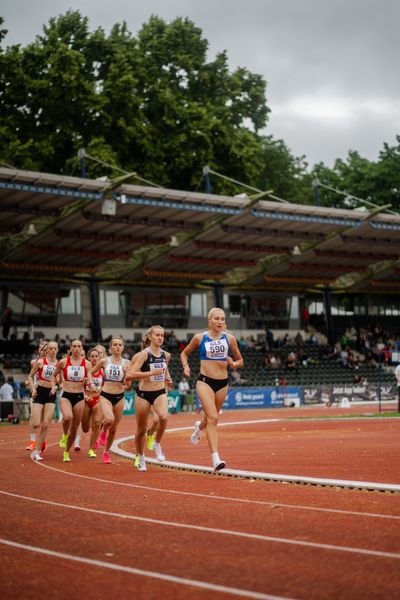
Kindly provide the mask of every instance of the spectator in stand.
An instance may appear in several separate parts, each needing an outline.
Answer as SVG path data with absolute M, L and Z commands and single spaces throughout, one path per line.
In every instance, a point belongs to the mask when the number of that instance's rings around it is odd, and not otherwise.
M 267 348 L 268 350 L 272 350 L 275 346 L 275 344 L 274 335 L 272 331 L 268 329 L 266 333 L 266 342 Z
M 237 370 L 238 369 L 233 368 L 231 371 L 230 376 L 231 374 L 231 384 L 232 386 L 236 385 L 240 385 L 239 386 L 247 383 L 247 380 L 242 378 Z
M 4 382 L 0 388 L 0 392 L 1 400 L 5 402 L 9 402 L 14 400 L 13 399 L 14 389 L 10 381 L 10 376 L 7 381 L 8 382 Z
M 296 368 L 297 366 L 297 356 L 295 352 L 293 351 L 292 351 L 287 355 L 286 362 L 286 367 L 288 370 L 292 370 Z
M 3 339 L 7 340 L 9 335 L 11 326 L 13 322 L 13 312 L 11 308 L 10 307 L 6 307 L 2 315 L 1 321 L 2 327 L 2 335 Z
M 307 341 L 309 344 L 313 345 L 317 345 L 319 344 L 318 339 L 314 333 L 311 333 Z
M 376 362 L 376 357 L 374 353 L 370 350 L 366 353 L 364 363 L 367 366 L 371 366 L 375 367 L 377 363 Z
M 276 370 L 280 369 L 281 365 L 281 361 L 280 356 L 276 354 L 268 353 L 264 360 L 264 369 L 269 370 Z
M 350 351 L 348 352 L 347 361 L 347 368 L 351 369 L 349 370 L 354 370 L 358 369 L 358 367 L 356 363 L 356 359 L 354 353 Z
M 391 357 L 392 355 L 391 348 L 389 345 L 385 345 L 382 351 L 382 361 L 385 365 L 389 365 L 391 362 Z
M 238 346 L 240 351 L 243 351 L 247 349 L 249 345 L 247 340 L 242 335 L 238 341 Z
M 175 331 L 170 331 L 166 336 L 165 344 L 169 352 L 173 352 L 179 348 L 179 342 L 174 332 Z
M 304 341 L 302 336 L 300 332 L 298 332 L 295 337 L 294 340 L 295 344 L 298 346 L 302 346 L 304 345 Z
M 254 336 L 251 335 L 246 338 L 248 345 L 249 348 L 255 348 L 256 346 L 256 341 L 254 337 Z
M 302 325 L 304 330 L 308 332 L 308 328 L 310 316 L 308 308 L 306 304 L 305 304 L 302 311 Z
M 181 411 L 183 412 L 185 409 L 187 395 L 190 391 L 190 387 L 186 377 L 182 376 L 181 380 L 178 385 L 180 404 L 181 402 Z
M 340 351 L 340 361 L 342 365 L 342 366 L 347 368 L 348 364 L 348 359 L 349 349 L 347 345 L 342 347 Z

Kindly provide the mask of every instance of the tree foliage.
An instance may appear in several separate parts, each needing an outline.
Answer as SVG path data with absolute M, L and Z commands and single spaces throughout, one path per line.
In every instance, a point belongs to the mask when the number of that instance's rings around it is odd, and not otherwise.
M 1 52 L 2 74 L 0 89 L 0 108 L 4 119 L 1 131 L 0 154 L 3 161 L 18 167 L 57 172 L 79 173 L 77 150 L 83 146 L 88 152 L 161 184 L 181 188 L 192 188 L 197 184 L 205 164 L 245 182 L 252 182 L 261 168 L 260 141 L 257 132 L 265 125 L 268 112 L 265 96 L 265 83 L 262 78 L 242 68 L 230 73 L 226 53 L 220 53 L 210 63 L 206 60 L 208 45 L 199 28 L 187 19 L 177 18 L 169 24 L 154 15 L 144 24 L 136 37 L 132 36 L 125 23 L 115 25 L 108 36 L 100 28 L 93 32 L 89 30 L 88 20 L 77 11 L 69 11 L 64 15 L 51 19 L 33 43 L 25 47 L 12 46 Z M 89 164 L 89 173 L 98 175 L 99 166 Z
M 352 151 L 348 153 L 347 161 L 337 159 L 333 169 L 329 169 L 321 163 L 315 166 L 313 172 L 314 177 L 322 183 L 344 194 L 339 194 L 332 190 L 321 188 L 321 205 L 346 208 L 355 208 L 363 203 L 356 199 L 365 200 L 369 203 L 379 206 L 390 204 L 394 210 L 398 210 L 400 206 L 400 136 L 397 136 L 397 145 L 392 147 L 385 143 L 377 161 L 370 161 L 360 156 L 358 152 Z
M 310 170 L 303 157 L 294 157 L 284 141 L 262 133 L 268 119 L 266 84 L 262 77 L 242 67 L 230 72 L 226 52 L 218 53 L 213 60 L 207 60 L 208 43 L 195 23 L 180 17 L 168 23 L 153 15 L 134 37 L 125 23 L 115 24 L 108 35 L 101 28 L 91 31 L 87 19 L 77 11 L 71 11 L 50 20 L 33 42 L 25 47 L 19 45 L 3 48 L 7 29 L 0 29 L 0 161 L 19 168 L 79 175 L 77 152 L 82 147 L 89 154 L 161 185 L 181 189 L 198 189 L 202 184 L 202 169 L 206 165 L 226 176 L 263 190 L 272 189 L 275 195 L 292 202 L 311 204 L 315 202 L 312 180 L 316 178 L 326 185 L 378 204 L 390 203 L 399 208 L 400 138 L 396 147 L 385 145 L 377 162 L 372 162 L 351 151 L 346 160 L 337 160 L 332 170 L 321 163 Z M 350 207 L 355 203 L 324 188 L 321 192 L 321 204 Z M 224 179 L 212 178 L 212 192 L 236 194 L 242 191 L 239 186 Z M 87 165 L 88 176 L 116 175 L 112 170 L 89 161 Z

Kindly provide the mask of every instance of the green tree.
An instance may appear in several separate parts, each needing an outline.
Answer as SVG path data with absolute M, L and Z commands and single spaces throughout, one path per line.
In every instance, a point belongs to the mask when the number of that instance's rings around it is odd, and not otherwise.
M 66 15 L 50 20 L 49 25 L 43 28 L 44 33 L 24 49 L 19 46 L 10 47 L 2 56 L 7 70 L 0 92 L 0 108 L 8 127 L 8 136 L 3 140 L 1 151 L 8 161 L 19 167 L 64 172 L 66 163 L 75 152 L 77 146 L 90 135 L 93 116 L 99 108 L 99 97 L 96 91 L 94 60 L 105 40 L 101 29 L 89 35 L 88 21 L 76 12 L 69 11 Z
M 262 169 L 258 181 L 257 187 L 264 190 L 272 189 L 275 196 L 294 203 L 305 204 L 314 204 L 314 199 L 312 188 L 312 175 L 307 171 L 308 166 L 303 157 L 294 157 L 283 140 L 275 139 L 271 136 L 264 136 L 262 139 Z
M 219 53 L 211 63 L 206 60 L 208 45 L 200 29 L 187 19 L 177 18 L 169 24 L 154 15 L 142 28 L 135 39 L 124 24 L 114 25 L 108 38 L 100 28 L 91 34 L 86 19 L 77 11 L 69 11 L 64 15 L 51 20 L 32 45 L 7 48 L 1 55 L 3 76 L 0 91 L 0 106 L 4 120 L 0 150 L 2 159 L 19 167 L 62 172 L 79 172 L 76 154 L 79 146 L 115 161 L 121 167 L 164 185 L 182 188 L 194 188 L 198 182 L 204 165 L 209 164 L 224 173 L 250 183 L 256 178 L 262 166 L 261 143 L 257 133 L 265 124 L 268 112 L 265 97 L 265 83 L 262 78 L 242 68 L 229 74 L 226 53 Z M 89 174 L 98 174 L 98 166 L 89 164 Z M 217 183 L 215 191 L 223 191 L 227 184 Z
M 397 136 L 398 145 L 393 147 L 386 144 L 380 153 L 377 161 L 370 161 L 354 151 L 349 152 L 346 160 L 336 160 L 334 168 L 330 169 L 321 163 L 315 166 L 313 170 L 313 176 L 323 184 L 334 190 L 321 188 L 321 204 L 328 206 L 347 208 L 359 207 L 361 202 L 351 197 L 353 196 L 379 206 L 391 204 L 394 209 L 399 209 L 400 203 L 400 137 Z M 341 194 L 332 191 L 337 189 Z

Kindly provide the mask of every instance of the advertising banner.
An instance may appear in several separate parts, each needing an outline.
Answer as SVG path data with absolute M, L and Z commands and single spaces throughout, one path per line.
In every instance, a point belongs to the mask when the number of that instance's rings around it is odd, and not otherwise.
M 379 400 L 379 390 L 378 386 L 370 384 L 354 384 L 356 385 L 326 386 L 304 387 L 304 404 L 312 404 L 322 402 L 330 405 L 334 402 L 340 403 L 343 398 L 347 398 L 350 402 L 375 401 Z M 394 400 L 396 397 L 396 385 L 381 385 L 380 390 L 381 400 Z
M 180 401 L 179 397 L 180 395 L 178 390 L 168 391 L 168 413 L 180 412 L 181 410 Z M 134 415 L 134 404 L 135 392 L 131 391 L 125 392 L 124 399 L 124 408 L 123 415 Z
M 224 408 L 229 409 L 252 408 L 267 408 L 276 407 L 299 406 L 302 402 L 302 394 L 301 387 L 287 386 L 289 387 L 257 388 L 234 388 L 229 390 L 224 404 Z

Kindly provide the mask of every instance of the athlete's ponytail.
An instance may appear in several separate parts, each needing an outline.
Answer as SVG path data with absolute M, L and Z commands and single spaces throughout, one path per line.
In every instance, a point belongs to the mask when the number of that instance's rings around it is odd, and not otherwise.
M 143 337 L 141 347 L 142 350 L 146 348 L 150 345 L 151 341 L 151 336 L 153 333 L 155 329 L 160 329 L 164 330 L 164 328 L 160 325 L 153 325 L 146 331 Z

